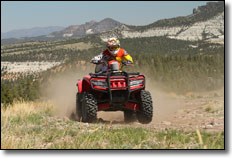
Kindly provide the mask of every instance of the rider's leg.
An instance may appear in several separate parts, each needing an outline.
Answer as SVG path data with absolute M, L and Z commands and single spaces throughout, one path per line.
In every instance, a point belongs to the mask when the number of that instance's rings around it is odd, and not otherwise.
M 108 63 L 106 62 L 104 62 L 102 68 L 102 72 L 106 72 L 108 68 Z
M 96 64 L 95 71 L 95 73 L 98 73 L 102 71 L 102 69 L 103 65 L 101 64 Z

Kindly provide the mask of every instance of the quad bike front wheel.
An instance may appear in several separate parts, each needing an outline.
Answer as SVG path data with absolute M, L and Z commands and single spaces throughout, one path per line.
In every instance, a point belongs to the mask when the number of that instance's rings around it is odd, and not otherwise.
M 87 92 L 83 94 L 82 103 L 82 121 L 85 122 L 90 122 L 88 123 L 95 122 L 97 119 L 97 101 L 95 97 L 92 93 Z
M 151 122 L 152 121 L 153 113 L 153 107 L 152 98 L 150 92 L 145 90 L 143 90 L 139 93 L 138 97 L 139 101 L 139 111 L 137 111 L 137 118 L 139 122 L 143 124 L 147 124 Z

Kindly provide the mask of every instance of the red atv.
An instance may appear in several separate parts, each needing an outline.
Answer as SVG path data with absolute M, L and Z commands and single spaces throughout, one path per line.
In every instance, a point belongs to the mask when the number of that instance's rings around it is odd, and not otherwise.
M 78 117 L 80 121 L 87 122 L 95 122 L 97 119 L 97 111 L 124 111 L 124 122 L 130 122 L 134 121 L 136 117 L 139 122 L 145 124 L 152 122 L 153 112 L 152 98 L 150 92 L 145 90 L 145 76 L 138 73 L 128 73 L 124 71 L 119 71 L 119 64 L 117 61 L 113 61 L 109 66 L 110 68 L 107 72 L 91 73 L 83 78 L 83 79 L 78 81 L 77 85 L 78 87 L 78 91 L 76 95 L 76 112 Z

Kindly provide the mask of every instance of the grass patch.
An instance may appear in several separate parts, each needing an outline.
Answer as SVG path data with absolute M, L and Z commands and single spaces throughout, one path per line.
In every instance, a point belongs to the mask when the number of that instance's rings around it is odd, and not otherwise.
M 26 121 L 30 123 L 40 125 L 42 121 L 42 116 L 39 114 L 33 113 L 35 114 L 31 114 L 26 117 Z
M 213 104 L 206 104 L 205 107 L 205 111 L 207 112 L 214 113 L 216 110 Z
M 2 118 L 1 133 L 1 145 L 2 149 L 224 149 L 224 133 L 207 133 L 203 131 L 186 131 L 188 132 L 174 130 L 162 131 L 155 131 L 150 129 L 129 127 L 127 126 L 113 125 L 100 123 L 96 124 L 87 124 L 65 119 L 58 118 L 54 116 L 51 116 L 53 107 L 47 103 L 31 103 L 20 103 L 25 105 L 16 104 L 11 107 L 5 109 L 1 109 Z M 201 139 L 198 138 L 200 134 Z

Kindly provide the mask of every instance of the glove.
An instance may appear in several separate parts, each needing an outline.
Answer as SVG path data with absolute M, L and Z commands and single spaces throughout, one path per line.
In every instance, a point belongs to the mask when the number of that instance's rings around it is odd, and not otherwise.
M 101 53 L 100 55 L 96 56 L 95 57 L 91 59 L 91 63 L 97 64 L 101 63 L 101 60 L 103 56 Z
M 122 61 L 123 66 L 124 65 L 127 65 L 134 64 L 130 61 Z
M 123 66 L 124 65 L 127 65 L 129 63 L 126 61 L 122 61 Z
M 101 62 L 96 60 L 91 60 L 91 63 L 95 64 L 99 64 Z

